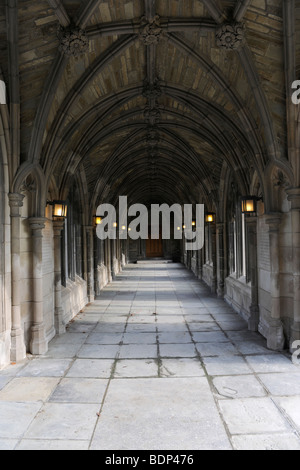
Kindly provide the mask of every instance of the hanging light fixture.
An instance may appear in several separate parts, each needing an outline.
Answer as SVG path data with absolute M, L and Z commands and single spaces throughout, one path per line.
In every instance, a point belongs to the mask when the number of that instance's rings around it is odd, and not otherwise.
M 65 201 L 61 201 L 55 200 L 57 201 L 48 202 L 48 205 L 50 205 L 53 207 L 53 211 L 52 214 L 53 218 L 57 218 L 64 219 L 67 217 L 67 204 Z
M 244 214 L 248 214 L 252 215 L 257 213 L 257 202 L 262 200 L 262 198 L 258 198 L 257 196 L 245 196 L 244 198 L 243 196 L 241 200 L 242 204 L 242 213 Z

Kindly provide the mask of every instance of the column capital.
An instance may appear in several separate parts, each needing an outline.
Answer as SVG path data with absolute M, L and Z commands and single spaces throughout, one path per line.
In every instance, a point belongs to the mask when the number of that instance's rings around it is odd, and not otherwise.
M 12 193 L 8 194 L 9 201 L 9 205 L 11 209 L 11 216 L 14 217 L 18 217 L 20 216 L 20 212 L 19 210 L 23 205 L 23 201 L 25 197 L 25 195 L 18 193 Z
M 53 220 L 53 224 L 54 236 L 56 237 L 60 237 L 65 224 L 65 219 L 55 218 Z
M 257 226 L 258 217 L 256 216 L 249 216 L 251 217 L 247 216 L 249 217 L 245 217 L 245 221 L 247 226 L 250 227 L 256 228 Z
M 279 228 L 282 221 L 282 216 L 283 214 L 278 212 L 270 213 L 266 214 L 266 223 L 269 225 L 270 231 L 279 231 Z
M 300 187 L 296 187 L 298 188 L 293 188 L 286 190 L 287 196 L 288 194 L 288 199 L 291 203 L 292 209 L 296 210 L 300 210 Z
M 42 230 L 45 228 L 45 224 L 47 220 L 46 218 L 38 217 L 33 217 L 28 219 L 29 225 L 33 232 L 37 231 Z

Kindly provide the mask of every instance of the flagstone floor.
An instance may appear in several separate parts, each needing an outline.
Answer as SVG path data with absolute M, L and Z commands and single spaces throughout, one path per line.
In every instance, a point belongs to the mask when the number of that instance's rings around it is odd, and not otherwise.
M 265 340 L 258 334 L 247 331 L 246 323 L 225 303 L 210 293 L 208 289 L 180 264 L 149 262 L 129 266 L 104 290 L 98 300 L 84 309 L 69 326 L 65 335 L 56 338 L 50 343 L 49 352 L 42 357 L 29 357 L 23 363 L 0 370 L 0 450 L 233 450 L 275 449 L 286 450 L 300 450 L 300 366 L 293 364 L 288 354 L 275 353 L 267 349 Z

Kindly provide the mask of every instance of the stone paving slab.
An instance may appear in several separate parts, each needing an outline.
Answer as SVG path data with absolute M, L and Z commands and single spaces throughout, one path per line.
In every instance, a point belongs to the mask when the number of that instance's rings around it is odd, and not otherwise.
M 293 397 L 285 397 L 275 398 L 274 400 L 277 405 L 284 411 L 289 418 L 291 423 L 295 425 L 299 430 L 300 428 L 300 395 Z
M 70 359 L 43 358 L 39 359 L 38 358 L 33 361 L 31 361 L 17 373 L 17 377 L 62 377 L 69 368 L 73 361 Z
M 15 439 L 13 440 L 21 439 L 24 433 L 27 429 L 31 422 L 32 422 L 43 405 L 43 402 L 6 402 L 0 401 L 0 439 L 4 438 L 9 439 Z
M 108 380 L 103 379 L 87 378 L 63 378 L 57 386 L 55 390 L 50 397 L 49 402 L 68 403 L 101 403 L 106 390 L 108 384 Z
M 124 358 L 128 359 L 131 358 L 157 358 L 158 354 L 157 349 L 157 345 L 155 344 L 124 344 L 120 349 L 119 356 L 120 358 Z
M 253 369 L 257 373 L 282 372 L 288 372 L 292 374 L 300 371 L 298 366 L 293 365 L 292 361 L 285 357 L 281 355 L 275 354 L 270 354 L 266 355 L 245 356 L 248 363 Z
M 110 378 L 114 364 L 115 363 L 114 359 L 76 359 L 73 363 L 65 377 L 90 378 Z
M 59 382 L 60 378 L 38 377 L 20 377 L 12 379 L 5 388 L 0 391 L 0 402 L 39 402 L 39 401 L 43 402 L 47 400 Z
M 108 392 L 102 412 L 96 428 L 92 449 L 109 448 L 129 449 L 133 446 L 137 449 L 180 449 L 211 448 L 230 449 L 231 447 L 209 388 L 206 378 L 190 378 L 188 382 L 184 379 L 176 378 L 172 379 L 144 379 L 113 381 Z M 120 394 L 124 395 L 126 403 L 120 400 Z M 108 438 L 107 429 L 111 429 L 112 433 Z
M 154 360 L 150 359 L 127 359 L 129 360 L 124 359 L 117 362 L 114 374 L 114 378 L 133 378 L 154 377 L 158 377 L 159 369 L 158 362 Z
M 94 404 L 52 403 L 46 403 L 34 419 L 24 435 L 24 439 L 32 439 L 55 440 L 59 439 L 62 440 L 91 440 L 95 425 L 98 418 L 97 414 L 100 408 L 100 404 Z
M 297 367 L 297 372 L 293 373 L 283 373 L 261 374 L 260 373 L 259 378 L 264 385 L 268 390 L 271 395 L 276 396 L 298 396 L 300 387 L 300 371 Z
M 50 343 L 48 352 L 42 357 L 29 356 L 20 364 L 11 366 L 0 372 L 0 450 L 86 450 L 90 449 L 133 450 L 224 450 L 300 450 L 300 367 L 293 365 L 289 355 L 270 351 L 261 335 L 248 331 L 246 323 L 224 302 L 216 297 L 181 265 L 152 263 L 128 266 L 102 293 L 100 298 L 81 312 L 68 327 L 65 335 L 56 338 Z
M 219 405 L 224 418 L 230 431 L 233 435 L 238 434 L 255 434 L 292 431 L 287 421 L 270 398 L 243 398 L 245 399 L 225 400 L 220 400 Z
M 120 345 L 108 345 L 88 344 L 84 344 L 78 353 L 76 357 L 81 358 L 102 359 L 106 359 L 115 358 L 119 352 L 120 347 L 118 346 Z
M 236 398 L 263 397 L 267 394 L 263 386 L 255 376 L 251 375 L 246 375 L 242 376 L 229 376 L 215 377 L 213 380 L 213 384 L 221 398 Z
M 23 439 L 20 444 L 16 444 L 16 450 L 25 451 L 36 451 L 34 450 L 43 451 L 66 451 L 64 450 L 73 451 L 88 451 L 90 442 L 89 440 L 81 440 L 77 441 L 73 440 L 57 440 L 27 439 Z M 0 442 L 0 451 L 1 449 L 1 440 Z
M 171 378 L 182 377 L 201 377 L 205 375 L 204 369 L 201 364 L 197 358 L 179 358 L 174 359 L 166 358 L 162 358 L 161 363 L 161 368 L 160 373 L 161 377 L 167 377 Z
M 292 433 L 279 433 L 275 434 L 246 435 L 240 436 L 233 436 L 232 441 L 234 449 L 238 451 L 247 451 L 251 450 L 262 451 L 278 451 L 282 450 L 293 451 L 300 450 L 300 439 L 296 434 Z

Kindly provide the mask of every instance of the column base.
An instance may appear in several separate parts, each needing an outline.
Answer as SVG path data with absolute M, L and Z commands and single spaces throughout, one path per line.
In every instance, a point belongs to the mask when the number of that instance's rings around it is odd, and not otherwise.
M 11 335 L 11 352 L 10 356 L 12 362 L 18 362 L 23 361 L 26 357 L 26 349 L 24 341 L 24 334 L 23 330 L 19 329 L 20 330 L 12 330 Z
M 292 325 L 291 329 L 291 333 L 289 347 L 291 353 L 293 353 L 298 349 L 298 345 L 293 345 L 294 342 L 299 341 L 300 341 L 300 322 L 296 322 Z
M 224 298 L 225 291 L 224 286 L 225 285 L 220 285 L 222 286 L 218 286 L 217 291 L 217 296 L 220 298 Z
M 282 322 L 279 320 L 273 320 L 271 325 L 269 325 L 267 337 L 267 347 L 271 350 L 277 351 L 281 351 L 284 350 L 286 341 L 285 340 L 285 339 Z
M 32 340 L 31 338 L 30 348 L 31 354 L 36 355 L 41 355 L 45 354 L 48 350 L 48 343 L 45 336 L 45 329 L 43 324 L 41 325 L 34 325 L 31 330 L 32 334 Z
M 259 326 L 259 310 L 258 306 L 252 305 L 254 306 L 250 306 L 250 316 L 248 320 L 248 327 L 249 331 L 258 332 Z
M 64 322 L 63 321 L 63 310 L 61 309 L 57 309 L 55 313 L 55 324 L 56 334 L 58 335 L 62 335 L 66 333 L 66 326 Z

